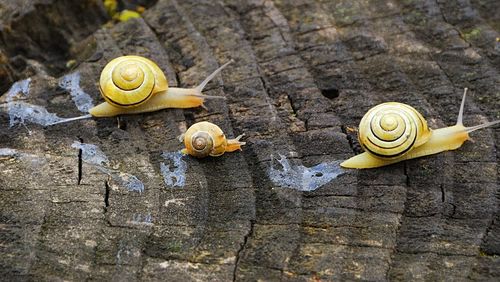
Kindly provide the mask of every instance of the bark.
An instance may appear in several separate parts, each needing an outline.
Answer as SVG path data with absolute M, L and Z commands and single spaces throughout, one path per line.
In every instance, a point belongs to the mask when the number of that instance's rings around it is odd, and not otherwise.
M 93 119 L 50 127 L 33 125 L 9 127 L 9 115 L 0 112 L 0 148 L 16 149 L 17 155 L 0 155 L 1 247 L 0 269 L 5 280 L 130 280 L 213 281 L 408 280 L 494 280 L 500 278 L 500 213 L 498 208 L 500 127 L 473 132 L 472 139 L 457 150 L 372 170 L 350 171 L 314 191 L 303 192 L 275 186 L 267 175 L 274 155 L 283 154 L 295 164 L 310 167 L 320 163 L 346 159 L 360 149 L 347 128 L 356 127 L 364 113 L 375 104 L 391 100 L 411 104 L 424 115 L 433 129 L 455 123 L 464 87 L 471 89 L 465 108 L 466 126 L 500 118 L 500 27 L 500 2 L 491 0 L 426 1 L 191 1 L 159 0 L 138 19 L 104 25 L 106 17 L 100 4 L 87 0 L 69 9 L 65 1 L 39 1 L 31 8 L 11 6 L 9 1 L 0 1 L 0 9 L 18 9 L 19 17 L 2 18 L 0 58 L 8 63 L 0 66 L 0 81 L 5 85 L 29 75 L 32 80 L 26 101 L 64 117 L 81 115 L 67 91 L 58 86 L 61 76 L 78 71 L 81 88 L 97 102 L 102 102 L 97 85 L 100 72 L 110 59 L 127 54 L 148 56 L 164 70 L 171 86 L 193 87 L 230 58 L 235 60 L 203 93 L 228 98 L 207 102 L 207 109 L 176 109 L 116 118 Z M 180 189 L 167 186 L 161 173 L 162 152 L 173 152 L 182 148 L 177 138 L 190 124 L 207 120 L 218 124 L 230 138 L 245 133 L 243 151 L 206 159 L 187 158 L 186 185 Z M 121 182 L 85 162 L 81 151 L 70 146 L 76 141 L 95 144 L 109 157 L 112 169 L 133 174 L 144 183 L 144 192 L 128 191 Z M 67 60 L 76 60 L 76 65 L 66 68 Z

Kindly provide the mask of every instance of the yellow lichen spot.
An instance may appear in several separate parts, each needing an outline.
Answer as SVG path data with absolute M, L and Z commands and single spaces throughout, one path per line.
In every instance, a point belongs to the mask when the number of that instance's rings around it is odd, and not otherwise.
M 120 21 L 123 22 L 127 21 L 133 18 L 139 18 L 141 17 L 139 13 L 135 11 L 128 10 L 124 10 L 120 12 L 116 18 Z
M 117 9 L 118 5 L 117 0 L 104 0 L 104 6 L 108 14 L 112 17 L 117 13 Z
M 70 61 L 69 59 L 66 63 L 66 68 L 71 69 L 76 66 L 77 62 L 76 60 L 72 59 Z
M 136 11 L 141 14 L 145 11 L 145 7 L 141 6 L 137 6 Z

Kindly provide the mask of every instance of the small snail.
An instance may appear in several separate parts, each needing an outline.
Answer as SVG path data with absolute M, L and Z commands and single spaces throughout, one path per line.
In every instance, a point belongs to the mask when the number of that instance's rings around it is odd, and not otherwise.
M 222 130 L 215 124 L 208 122 L 199 122 L 192 125 L 181 137 L 183 140 L 185 147 L 181 152 L 187 154 L 200 158 L 211 156 L 215 157 L 220 156 L 226 152 L 230 152 L 240 150 L 242 145 L 245 145 L 245 142 L 239 142 L 240 138 L 244 135 L 240 135 L 234 139 L 226 139 L 226 138 Z
M 390 102 L 378 105 L 369 110 L 363 117 L 359 126 L 359 141 L 366 152 L 355 156 L 341 163 L 342 167 L 359 169 L 379 167 L 406 160 L 434 154 L 444 151 L 458 149 L 469 137 L 469 133 L 473 131 L 500 123 L 500 120 L 469 127 L 464 127 L 462 122 L 464 105 L 467 89 L 465 88 L 456 125 L 432 130 L 428 128 L 426 120 L 412 107 L 402 103 Z
M 130 55 L 116 58 L 110 61 L 104 68 L 101 73 L 99 87 L 101 94 L 105 101 L 89 110 L 90 115 L 66 119 L 60 122 L 54 124 L 93 117 L 111 117 L 126 114 L 132 114 L 150 112 L 168 108 L 187 108 L 203 106 L 204 100 L 208 98 L 225 98 L 216 96 L 208 96 L 201 93 L 206 85 L 211 80 L 223 69 L 229 64 L 233 62 L 232 60 L 221 66 L 211 74 L 200 84 L 196 87 L 192 88 L 184 88 L 168 87 L 168 83 L 165 75 L 158 66 L 152 61 L 143 57 Z

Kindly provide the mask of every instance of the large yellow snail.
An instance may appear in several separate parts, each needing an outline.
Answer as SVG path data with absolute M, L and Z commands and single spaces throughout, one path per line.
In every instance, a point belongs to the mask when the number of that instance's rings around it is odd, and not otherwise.
M 152 61 L 143 57 L 130 55 L 116 58 L 112 60 L 106 65 L 101 73 L 99 84 L 100 92 L 105 101 L 89 110 L 89 115 L 73 118 L 66 119 L 56 123 L 60 123 L 93 117 L 111 117 L 126 114 L 132 114 L 150 112 L 168 108 L 188 108 L 202 106 L 206 98 L 224 98 L 217 96 L 209 96 L 202 94 L 202 91 L 209 81 L 213 79 L 220 71 L 233 61 L 232 60 L 221 66 L 211 74 L 200 84 L 196 87 L 192 88 L 184 88 L 168 87 L 168 83 L 165 75 L 158 66 Z
M 426 120 L 412 107 L 401 103 L 391 102 L 378 105 L 368 111 L 361 120 L 359 127 L 359 141 L 365 152 L 355 156 L 341 163 L 342 167 L 359 169 L 379 167 L 410 159 L 416 158 L 458 148 L 469 138 L 469 133 L 473 131 L 500 123 L 500 120 L 494 121 L 471 127 L 465 127 L 462 122 L 464 105 L 467 89 L 465 88 L 457 122 L 454 126 L 432 130 L 428 128 Z
M 185 147 L 181 152 L 187 154 L 200 158 L 210 156 L 214 157 L 223 155 L 226 152 L 232 152 L 237 150 L 241 150 L 241 146 L 246 144 L 244 142 L 240 142 L 241 135 L 233 139 L 226 139 L 226 138 L 222 130 L 215 124 L 208 122 L 199 122 L 192 125 L 181 137 L 183 140 Z

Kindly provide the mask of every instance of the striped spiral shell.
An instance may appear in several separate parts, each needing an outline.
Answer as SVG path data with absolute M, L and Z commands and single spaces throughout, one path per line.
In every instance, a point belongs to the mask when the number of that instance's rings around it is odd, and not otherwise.
M 193 156 L 201 158 L 204 157 L 211 156 L 215 157 L 224 154 L 227 144 L 227 140 L 222 130 L 216 125 L 212 123 L 208 122 L 200 122 L 193 125 L 189 128 L 184 135 L 184 144 L 188 153 Z
M 432 135 L 432 131 L 428 128 L 427 123 L 423 116 L 412 107 L 405 104 L 393 102 L 378 105 L 370 109 L 363 117 L 359 126 L 359 139 L 360 143 L 367 152 L 379 158 L 386 159 L 394 159 L 404 155 L 411 151 L 412 149 L 421 145 L 428 141 Z
M 168 85 L 167 80 L 164 74 L 158 66 L 152 61 L 146 58 L 138 56 L 123 56 L 114 59 L 107 64 L 101 73 L 100 80 L 100 91 L 105 100 L 111 104 L 118 107 L 132 107 L 137 106 L 147 101 L 154 94 L 158 92 L 168 90 Z
M 191 143 L 193 154 L 194 155 L 198 157 L 205 157 L 209 155 L 213 147 L 214 140 L 212 138 L 208 132 L 203 131 L 199 131 L 199 132 L 194 133 L 191 137 L 189 141 Z

